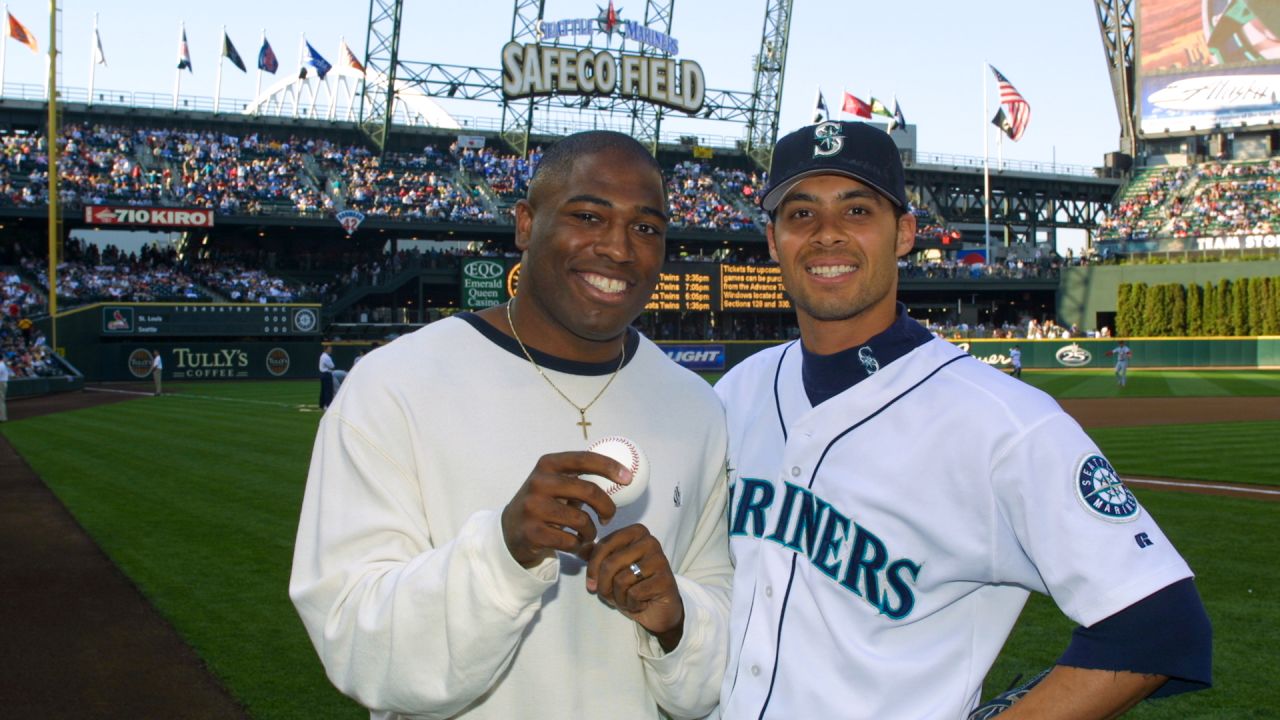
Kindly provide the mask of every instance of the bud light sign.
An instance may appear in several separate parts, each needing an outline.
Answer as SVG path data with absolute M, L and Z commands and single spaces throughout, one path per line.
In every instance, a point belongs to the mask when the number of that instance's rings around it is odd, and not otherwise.
M 686 368 L 695 371 L 723 371 L 725 367 L 725 349 L 723 345 L 701 344 L 697 345 L 664 345 L 663 350 L 671 359 Z

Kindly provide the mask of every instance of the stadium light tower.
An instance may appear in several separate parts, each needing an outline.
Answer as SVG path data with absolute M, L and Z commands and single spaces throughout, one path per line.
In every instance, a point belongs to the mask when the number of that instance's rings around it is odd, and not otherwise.
M 792 0 L 769 0 L 766 10 L 760 50 L 755 63 L 755 82 L 749 114 L 747 154 L 761 167 L 767 169 L 770 164 L 773 146 L 777 138 L 790 24 L 793 4 Z
M 367 77 L 386 77 L 385 94 L 369 92 L 370 84 L 367 80 L 361 93 L 360 109 L 357 117 L 362 130 L 380 151 L 384 150 L 394 111 L 396 78 L 403 0 L 371 0 L 364 63 Z
M 509 101 L 504 101 L 502 106 L 501 131 L 503 138 L 516 152 L 518 156 L 523 157 L 527 154 L 529 136 L 534 120 L 534 111 L 540 99 L 531 96 L 527 101 L 525 113 L 519 113 Z M 537 26 L 545 8 L 545 0 L 516 0 L 513 15 L 511 40 L 515 42 L 534 42 L 538 39 Z
M 1131 157 L 1137 157 L 1137 135 L 1135 126 L 1134 87 L 1134 33 L 1133 0 L 1095 0 L 1095 5 L 1121 130 L 1120 147 Z
M 656 152 L 663 124 L 685 119 L 681 114 L 643 97 L 643 93 L 537 94 L 510 100 L 503 88 L 504 70 L 402 59 L 398 54 L 402 0 L 370 0 L 370 16 L 364 64 L 372 81 L 387 79 L 386 92 L 366 90 L 360 101 L 359 123 L 373 142 L 383 149 L 402 96 L 411 89 L 424 96 L 497 103 L 501 106 L 500 138 L 519 155 L 527 154 L 531 133 L 557 135 L 582 125 L 566 115 L 579 116 L 588 111 L 606 127 L 629 133 Z M 753 92 L 706 89 L 701 106 L 688 114 L 697 119 L 744 124 L 749 128 L 742 146 L 759 166 L 767 168 L 777 134 L 792 0 L 768 0 L 760 55 L 754 61 L 755 87 Z M 546 5 L 545 0 L 514 0 L 511 44 L 534 46 L 547 41 L 538 33 Z M 670 36 L 675 0 L 646 0 L 643 28 L 660 36 Z M 666 52 L 646 41 L 623 37 L 622 43 L 636 42 L 632 55 L 649 56 Z M 593 38 L 584 45 L 553 39 L 554 44 L 575 48 L 614 51 L 609 38 L 600 47 Z M 602 126 L 593 121 L 590 127 Z
M 647 146 L 656 157 L 663 109 L 646 102 L 634 101 L 634 108 L 632 126 L 632 136 Z M 669 35 L 672 29 L 672 19 L 674 0 L 663 2 L 647 0 L 644 18 L 644 26 L 658 29 Z M 641 44 L 639 54 L 645 55 L 651 52 Z

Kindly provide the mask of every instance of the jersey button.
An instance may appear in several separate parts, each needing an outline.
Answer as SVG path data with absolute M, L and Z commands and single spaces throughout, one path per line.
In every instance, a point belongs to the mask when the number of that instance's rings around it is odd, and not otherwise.
M 791 475 L 794 477 L 798 477 L 801 473 L 801 468 L 797 466 L 793 466 L 791 469 Z
M 760 667 L 757 665 L 751 665 L 750 671 L 753 676 L 759 676 L 760 672 Z
M 765 596 L 769 598 L 771 598 L 773 594 L 772 587 L 770 586 L 766 586 L 765 591 Z

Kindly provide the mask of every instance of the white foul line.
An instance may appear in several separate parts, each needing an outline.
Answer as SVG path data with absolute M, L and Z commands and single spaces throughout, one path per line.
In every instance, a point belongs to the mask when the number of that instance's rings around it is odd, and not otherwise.
M 1124 478 L 1124 482 L 1183 488 L 1189 488 L 1208 489 L 1218 491 L 1230 491 L 1250 494 L 1273 495 L 1280 495 L 1280 490 L 1275 490 L 1256 487 L 1243 487 L 1234 485 L 1197 483 L 1184 481 L 1171 481 L 1134 477 Z

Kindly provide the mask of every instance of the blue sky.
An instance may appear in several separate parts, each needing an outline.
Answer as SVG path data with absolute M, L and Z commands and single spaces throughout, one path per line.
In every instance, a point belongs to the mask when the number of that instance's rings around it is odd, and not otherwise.
M 995 87 L 984 63 L 996 65 L 1032 104 L 1032 118 L 1026 135 L 1019 143 L 1003 142 L 1005 159 L 1097 166 L 1118 144 L 1118 123 L 1092 0 L 965 0 L 899 0 L 895 2 L 795 0 L 783 94 L 782 130 L 807 124 L 819 85 L 834 111 L 844 88 L 866 101 L 871 95 L 890 103 L 895 93 L 909 122 L 917 126 L 919 152 L 981 156 L 987 121 L 997 110 Z M 264 28 L 281 62 L 281 73 L 295 73 L 301 33 L 332 62 L 341 36 L 363 58 L 368 6 L 366 1 L 228 0 L 193 2 L 186 0 L 61 0 L 61 83 L 68 87 L 88 88 L 93 15 L 96 11 L 108 66 L 97 66 L 95 88 L 166 94 L 173 93 L 179 22 L 185 23 L 195 71 L 182 77 L 182 93 L 213 97 L 223 24 L 251 69 Z M 512 0 L 472 0 L 465 2 L 406 1 L 400 50 L 403 58 L 497 69 L 501 46 L 511 37 Z M 680 56 L 702 64 L 709 88 L 750 92 L 753 81 L 751 62 L 762 37 L 765 0 L 683 0 L 675 5 L 672 33 L 680 42 Z M 44 62 L 11 40 L 6 51 L 5 82 L 41 85 Z M 49 37 L 47 0 L 9 0 L 8 9 L 33 32 L 44 51 Z M 547 0 L 546 19 L 593 17 L 608 0 Z M 256 73 L 242 74 L 228 63 L 223 66 L 222 98 L 250 99 L 254 94 Z M 460 116 L 496 117 L 497 105 L 456 102 L 446 108 Z M 645 8 L 642 0 L 615 0 L 624 18 L 641 19 Z M 740 136 L 742 125 L 717 122 L 704 132 L 725 136 Z M 991 129 L 990 154 L 996 156 L 996 134 Z M 983 99 L 983 79 L 988 80 L 988 97 Z

